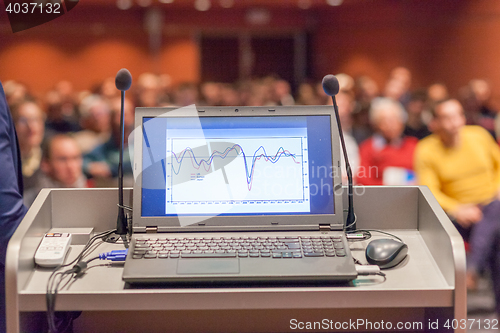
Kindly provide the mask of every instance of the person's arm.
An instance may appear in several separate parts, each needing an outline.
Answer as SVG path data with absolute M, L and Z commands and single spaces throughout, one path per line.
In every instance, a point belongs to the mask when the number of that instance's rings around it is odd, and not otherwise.
M 415 171 L 417 178 L 418 184 L 428 186 L 431 191 L 436 198 L 438 202 L 445 211 L 449 212 L 455 209 L 460 204 L 457 200 L 447 195 L 441 191 L 441 182 L 438 176 L 437 169 L 436 171 L 431 158 L 434 152 L 426 151 L 428 147 L 423 147 L 420 143 L 417 147 L 414 158 L 415 158 L 414 163 Z
M 5 255 L 8 242 L 23 218 L 27 210 L 23 203 L 22 188 L 22 176 L 20 166 L 20 159 L 18 145 L 14 127 L 10 112 L 7 104 L 3 88 L 0 82 L 0 186 L 0 263 L 5 265 Z
M 93 150 L 89 153 L 83 156 L 83 170 L 86 176 L 90 178 L 110 178 L 112 175 L 111 171 L 108 165 L 105 160 L 106 158 L 104 151 L 105 150 L 104 145 L 100 145 Z

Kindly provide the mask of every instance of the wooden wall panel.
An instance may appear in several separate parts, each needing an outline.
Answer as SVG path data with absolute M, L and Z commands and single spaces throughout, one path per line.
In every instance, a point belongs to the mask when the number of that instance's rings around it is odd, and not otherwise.
M 318 13 L 318 26 L 313 43 L 315 59 L 313 61 L 315 76 L 319 77 L 325 73 L 331 72 L 335 73 L 344 72 L 355 76 L 365 74 L 371 75 L 382 87 L 385 82 L 391 69 L 397 66 L 406 66 L 412 71 L 414 78 L 414 87 L 427 86 L 437 81 L 445 82 L 453 95 L 471 79 L 478 78 L 486 79 L 491 83 L 496 101 L 500 102 L 500 31 L 500 2 L 493 0 L 458 1 L 452 0 L 428 1 L 388 1 L 368 1 L 350 6 L 328 9 Z
M 15 34 L 11 32 L 4 13 L 0 13 L 0 80 L 16 79 L 27 83 L 34 89 L 42 92 L 46 91 L 62 78 L 74 81 L 76 89 L 84 89 L 125 67 L 129 68 L 134 76 L 144 71 L 165 72 L 171 75 L 174 82 L 200 81 L 200 53 L 196 38 L 200 32 L 231 35 L 246 31 L 267 35 L 305 31 L 310 35 L 312 79 L 321 79 L 324 74 L 345 72 L 354 76 L 366 74 L 371 76 L 382 86 L 390 70 L 397 66 L 407 66 L 414 73 L 414 87 L 425 86 L 437 81 L 444 81 L 453 93 L 473 78 L 484 78 L 491 82 L 496 100 L 500 99 L 500 0 L 345 0 L 345 4 L 339 7 L 315 6 L 308 11 L 293 7 L 270 8 L 271 22 L 260 26 L 251 26 L 245 19 L 245 8 L 228 10 L 215 7 L 207 12 L 199 12 L 185 8 L 165 10 L 162 46 L 157 53 L 150 51 L 148 37 L 144 29 L 144 9 L 121 11 L 112 6 L 86 5 L 82 3 L 68 14 L 42 26 Z

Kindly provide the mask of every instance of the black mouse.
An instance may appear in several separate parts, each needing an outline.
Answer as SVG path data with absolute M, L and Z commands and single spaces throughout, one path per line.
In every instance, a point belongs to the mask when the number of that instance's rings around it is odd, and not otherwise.
M 404 243 L 391 239 L 377 239 L 370 242 L 366 248 L 366 258 L 369 264 L 378 265 L 381 269 L 390 268 L 395 266 L 401 262 L 406 256 L 408 251 L 408 246 Z

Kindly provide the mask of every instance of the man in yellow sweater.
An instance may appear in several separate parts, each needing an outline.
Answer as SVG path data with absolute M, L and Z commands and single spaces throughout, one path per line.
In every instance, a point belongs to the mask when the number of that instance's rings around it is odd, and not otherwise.
M 491 135 L 484 129 L 478 126 L 465 126 L 465 118 L 462 106 L 457 100 L 449 99 L 435 105 L 433 121 L 429 124 L 433 134 L 418 143 L 415 155 L 415 169 L 419 183 L 428 186 L 442 207 L 449 215 L 464 238 L 469 241 L 470 247 L 468 262 L 468 281 L 473 282 L 477 273 L 487 268 L 491 270 L 496 300 L 496 310 L 500 315 L 500 203 L 499 199 L 500 179 L 500 148 Z

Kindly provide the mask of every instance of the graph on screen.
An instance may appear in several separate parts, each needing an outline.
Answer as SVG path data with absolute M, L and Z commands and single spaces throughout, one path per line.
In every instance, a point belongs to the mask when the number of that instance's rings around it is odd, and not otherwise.
M 189 207 L 189 211 L 212 213 L 230 209 L 234 212 L 246 213 L 251 212 L 275 212 L 288 211 L 290 206 L 301 207 L 300 210 L 309 210 L 309 194 L 307 136 L 261 136 L 225 137 L 218 136 L 198 138 L 194 137 L 168 137 L 167 142 L 167 185 L 166 192 L 167 208 L 175 206 L 177 211 L 186 211 L 181 207 Z

